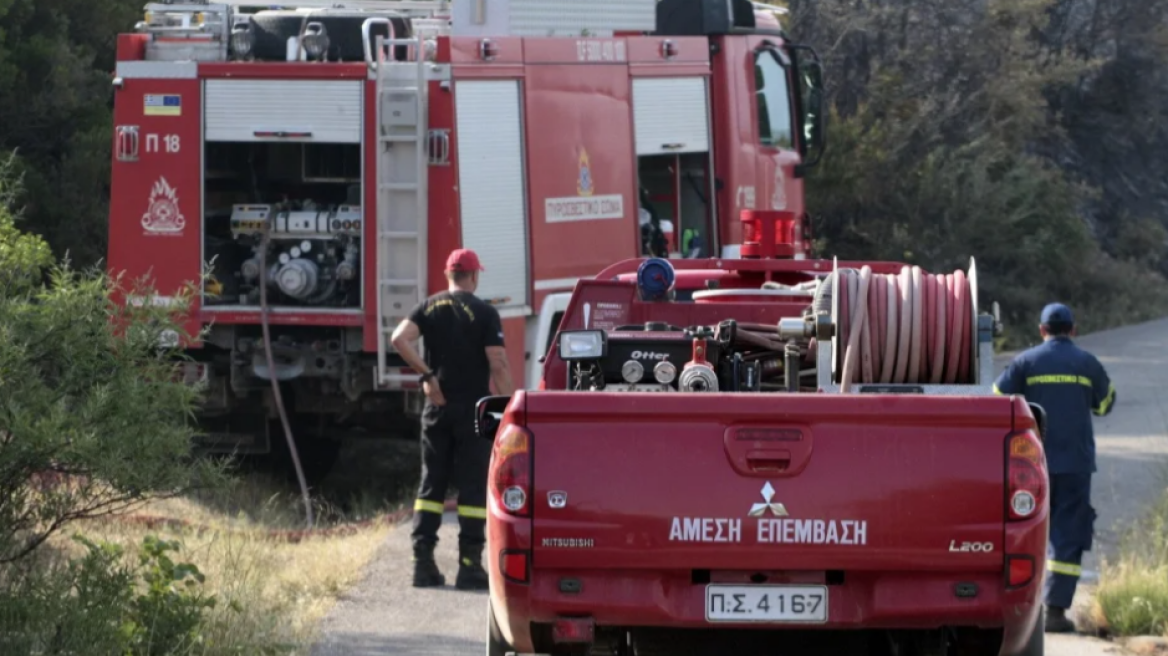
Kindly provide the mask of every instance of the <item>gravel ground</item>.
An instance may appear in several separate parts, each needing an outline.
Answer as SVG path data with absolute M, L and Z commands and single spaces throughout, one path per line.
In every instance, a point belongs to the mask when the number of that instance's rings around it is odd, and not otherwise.
M 1099 514 L 1095 552 L 1088 555 L 1084 569 L 1097 571 L 1099 556 L 1114 550 L 1122 525 L 1137 518 L 1142 509 L 1162 490 L 1168 453 L 1168 410 L 1160 397 L 1168 377 L 1168 319 L 1092 335 L 1079 339 L 1079 344 L 1096 354 L 1107 368 L 1118 389 L 1118 401 L 1113 415 L 1096 421 L 1099 469 L 1094 486 L 1094 504 Z M 371 564 L 364 584 L 340 602 L 322 626 L 322 638 L 312 653 L 316 656 L 403 654 L 422 656 L 483 654 L 484 648 L 486 593 L 457 592 L 451 585 L 439 590 L 416 590 L 409 586 L 410 571 L 408 528 L 403 527 L 390 535 L 381 556 Z M 1114 644 L 1089 638 L 1069 636 L 1048 636 L 1046 653 L 1051 656 L 1099 656 L 1122 653 Z M 452 585 L 456 566 L 456 519 L 448 515 L 439 549 L 439 563 Z M 999 369 L 1009 358 L 999 358 Z

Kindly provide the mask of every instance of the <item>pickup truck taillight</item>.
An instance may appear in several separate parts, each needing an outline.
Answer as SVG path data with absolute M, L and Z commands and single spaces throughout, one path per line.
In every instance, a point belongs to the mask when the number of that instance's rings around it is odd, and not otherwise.
M 531 494 L 530 449 L 530 434 L 525 428 L 513 423 L 505 424 L 495 442 L 493 457 L 494 463 L 491 490 L 500 507 L 509 514 L 523 517 L 528 515 Z
M 1044 452 L 1041 442 L 1034 432 L 1028 430 L 1023 432 L 1012 434 L 1008 439 L 1007 496 L 1007 509 L 1009 519 L 1013 521 L 1030 519 L 1041 507 L 1047 494 L 1047 476 Z

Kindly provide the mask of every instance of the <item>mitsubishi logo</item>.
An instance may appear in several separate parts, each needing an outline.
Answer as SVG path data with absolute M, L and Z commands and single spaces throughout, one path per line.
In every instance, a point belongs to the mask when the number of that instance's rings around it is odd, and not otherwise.
M 760 517 L 764 515 L 768 509 L 776 516 L 783 517 L 788 516 L 788 512 L 782 503 L 776 503 L 772 502 L 775 491 L 768 480 L 762 488 L 761 493 L 764 499 L 764 503 L 753 503 L 748 516 L 755 517 Z

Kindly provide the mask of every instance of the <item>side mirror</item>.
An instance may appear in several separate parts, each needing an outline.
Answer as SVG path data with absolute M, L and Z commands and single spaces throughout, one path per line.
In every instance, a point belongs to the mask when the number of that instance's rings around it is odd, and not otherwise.
M 482 439 L 494 441 L 498 429 L 501 423 L 501 417 L 511 399 L 511 396 L 490 396 L 480 399 L 476 405 L 475 420 L 475 426 L 476 434 Z
M 802 130 L 799 142 L 799 151 L 805 160 L 798 166 L 798 174 L 802 175 L 809 169 L 817 165 L 826 147 L 826 117 L 823 67 L 816 51 L 808 46 L 792 44 L 788 46 L 795 64 L 794 70 Z
M 1045 442 L 1045 434 L 1047 426 L 1047 414 L 1042 406 L 1032 402 L 1028 404 L 1035 418 L 1038 428 L 1039 437 Z

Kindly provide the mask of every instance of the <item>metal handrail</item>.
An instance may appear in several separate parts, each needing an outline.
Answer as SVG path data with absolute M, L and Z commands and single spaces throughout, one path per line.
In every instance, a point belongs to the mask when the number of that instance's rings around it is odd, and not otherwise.
M 378 52 L 378 61 L 374 61 L 372 49 L 369 38 L 372 25 L 377 24 L 383 24 L 387 26 L 391 39 L 396 35 L 395 29 L 392 23 L 388 18 L 380 17 L 369 17 L 362 24 L 362 43 L 366 64 L 372 69 L 376 70 L 379 62 L 381 58 Z M 382 37 L 379 37 L 379 44 Z

